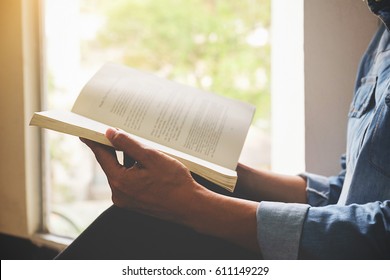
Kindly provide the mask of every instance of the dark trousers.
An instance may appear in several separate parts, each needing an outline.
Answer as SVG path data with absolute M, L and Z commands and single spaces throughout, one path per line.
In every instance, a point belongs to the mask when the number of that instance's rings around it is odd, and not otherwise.
M 93 260 L 102 259 L 132 259 L 136 260 L 151 259 L 165 259 L 169 260 L 178 259 L 260 259 L 259 255 L 228 242 L 211 236 L 200 234 L 187 227 L 173 223 L 164 221 L 149 216 L 112 206 L 105 211 L 77 238 L 62 252 L 57 257 L 57 259 L 89 259 Z M 204 181 L 202 183 L 207 185 L 208 188 L 227 195 L 232 195 Z M 197 178 L 198 182 L 203 179 Z

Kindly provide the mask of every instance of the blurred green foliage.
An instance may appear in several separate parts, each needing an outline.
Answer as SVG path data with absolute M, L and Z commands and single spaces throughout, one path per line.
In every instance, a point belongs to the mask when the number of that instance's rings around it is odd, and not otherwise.
M 254 104 L 257 108 L 256 118 L 268 120 L 270 112 L 270 46 L 268 38 L 268 33 L 270 25 L 270 0 L 158 0 L 132 0 L 98 1 L 90 0 L 85 2 L 83 8 L 86 13 L 90 9 L 97 9 L 105 19 L 104 23 L 99 32 L 96 40 L 87 43 L 85 50 L 90 49 L 92 43 L 94 48 L 121 53 L 121 62 L 132 67 L 158 73 L 170 79 L 224 95 L 230 97 L 240 99 Z

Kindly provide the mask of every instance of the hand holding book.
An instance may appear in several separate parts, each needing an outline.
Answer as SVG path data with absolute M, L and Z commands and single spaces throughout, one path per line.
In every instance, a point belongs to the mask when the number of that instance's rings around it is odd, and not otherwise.
M 203 91 L 166 80 L 153 75 L 115 64 L 105 64 L 86 85 L 81 92 L 74 105 L 71 112 L 49 111 L 35 113 L 30 124 L 74 135 L 112 146 L 105 136 L 106 130 L 110 127 L 117 127 L 130 134 L 132 138 L 179 160 L 193 172 L 231 191 L 234 189 L 237 177 L 235 169 L 255 110 L 253 106 L 239 101 L 226 98 L 219 95 Z

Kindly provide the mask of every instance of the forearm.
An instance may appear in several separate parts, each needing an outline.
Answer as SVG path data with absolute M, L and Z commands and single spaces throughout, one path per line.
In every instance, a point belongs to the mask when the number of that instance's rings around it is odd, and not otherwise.
M 257 240 L 257 227 L 256 212 L 259 203 L 220 195 L 201 187 L 192 195 L 191 199 L 187 200 L 187 205 L 184 218 L 182 222 L 188 226 L 201 233 L 221 238 L 229 241 L 253 251 L 260 251 Z
M 306 192 L 306 181 L 299 176 L 287 175 L 281 175 L 276 173 L 254 169 L 239 163 L 237 168 L 238 180 L 236 187 L 237 191 L 244 196 L 256 201 L 273 201 L 297 203 L 307 203 Z
M 109 129 L 106 137 L 112 142 L 116 149 L 122 151 L 129 157 L 135 160 L 138 164 L 131 167 L 124 166 L 119 162 L 113 149 L 87 140 L 83 140 L 92 150 L 105 173 L 112 191 L 112 199 L 115 205 L 119 207 L 129 209 L 161 219 L 174 222 L 188 226 L 201 233 L 221 238 L 227 240 L 254 251 L 258 251 L 257 238 L 257 229 L 256 212 L 258 203 L 230 197 L 215 193 L 198 184 L 192 177 L 188 169 L 178 161 L 162 153 L 144 146 L 118 130 Z

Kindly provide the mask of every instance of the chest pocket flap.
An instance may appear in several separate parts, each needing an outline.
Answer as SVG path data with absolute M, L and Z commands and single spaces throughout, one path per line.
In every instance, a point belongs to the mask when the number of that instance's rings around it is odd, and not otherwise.
M 373 99 L 374 101 L 377 78 L 376 76 L 369 76 L 362 78 L 360 87 L 358 88 L 351 104 L 348 116 L 351 118 L 359 118 L 367 112 L 374 104 Z

